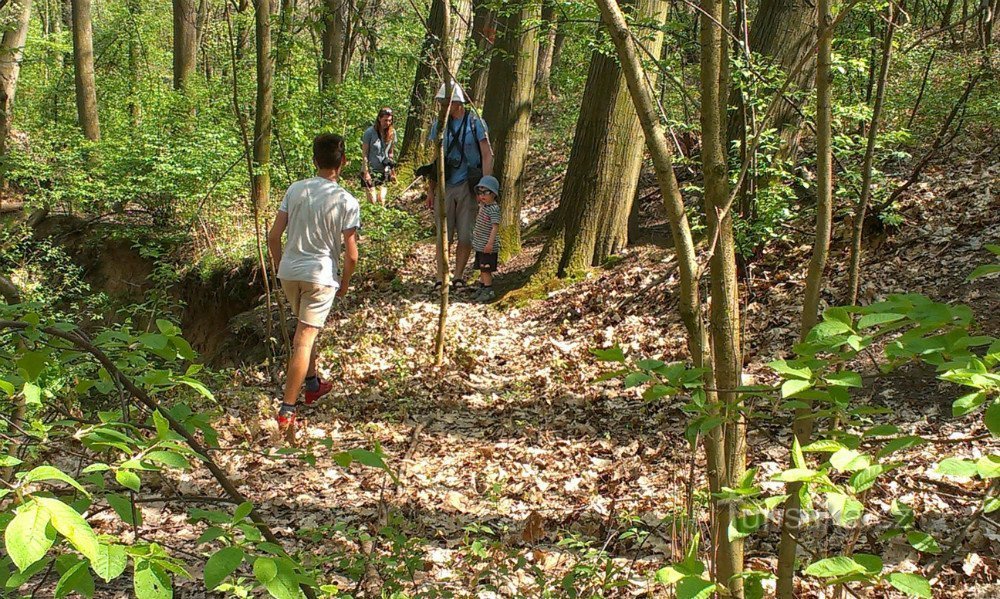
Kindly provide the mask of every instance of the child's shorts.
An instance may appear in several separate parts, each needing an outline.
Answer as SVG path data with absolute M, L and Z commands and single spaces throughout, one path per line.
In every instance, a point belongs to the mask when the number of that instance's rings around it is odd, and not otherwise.
M 475 263 L 474 267 L 482 272 L 491 273 L 496 271 L 498 267 L 498 253 L 487 253 L 476 251 L 475 256 Z

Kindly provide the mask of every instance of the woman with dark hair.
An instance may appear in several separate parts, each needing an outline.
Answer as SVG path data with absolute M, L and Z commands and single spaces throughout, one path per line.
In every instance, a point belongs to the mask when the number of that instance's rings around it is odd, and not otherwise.
M 386 183 L 395 180 L 393 155 L 395 140 L 395 131 L 393 125 L 393 111 L 387 107 L 380 110 L 374 124 L 365 131 L 362 138 L 362 150 L 364 157 L 361 176 L 361 184 L 365 191 L 369 201 L 385 204 L 387 192 Z

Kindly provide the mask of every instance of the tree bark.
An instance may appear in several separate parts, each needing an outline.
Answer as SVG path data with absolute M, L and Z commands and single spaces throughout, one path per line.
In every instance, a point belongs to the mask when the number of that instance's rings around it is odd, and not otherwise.
M 255 32 L 257 48 L 256 61 L 256 101 L 253 146 L 253 157 L 255 165 L 252 189 L 252 199 L 255 210 L 263 215 L 268 207 L 270 192 L 270 174 L 273 95 L 273 80 L 274 60 L 271 55 L 271 33 L 270 29 L 271 7 L 271 0 L 255 0 Z
M 173 85 L 175 90 L 181 91 L 185 89 L 196 69 L 197 61 L 199 18 L 199 12 L 195 0 L 173 0 Z
M 323 12 L 322 17 L 323 26 L 322 37 L 322 54 L 320 84 L 321 91 L 327 91 L 333 86 L 342 82 L 344 73 L 343 68 L 343 54 L 345 49 L 346 29 L 345 0 L 323 0 L 322 8 Z
M 883 105 L 888 74 L 892 56 L 892 45 L 896 22 L 892 2 L 887 5 L 888 19 L 885 35 L 883 39 L 881 59 L 871 119 L 869 123 L 865 154 L 863 159 L 862 172 L 861 193 L 855 208 L 851 246 L 847 303 L 853 305 L 857 303 L 861 267 L 862 247 L 862 239 L 866 214 L 871 195 L 871 184 L 874 153 Z
M 7 143 L 12 129 L 13 105 L 20 69 L 24 46 L 30 21 L 30 14 L 32 6 L 32 0 L 20 0 L 10 8 L 16 11 L 16 20 L 13 28 L 5 31 L 0 42 L 0 163 L 6 164 L 7 150 Z M 0 182 L 6 187 L 6 167 L 0 170 Z
M 709 480 L 712 492 L 719 492 L 722 486 L 734 487 L 745 471 L 745 423 L 740 406 L 741 396 L 733 390 L 741 386 L 742 359 L 740 344 L 740 318 L 732 220 L 729 204 L 728 168 L 725 135 L 727 54 L 721 23 L 726 23 L 724 0 L 703 0 L 700 20 L 702 165 L 704 179 L 705 209 L 709 236 L 715 246 L 710 259 L 711 298 L 710 323 L 714 377 L 723 424 L 710 432 L 706 446 L 710 471 Z M 717 502 L 713 537 L 718 581 L 728 588 L 732 597 L 742 598 L 743 539 L 730 539 L 728 533 L 729 524 L 738 514 L 734 502 Z
M 491 55 L 497 31 L 497 19 L 488 0 L 474 0 L 474 15 L 472 28 L 469 38 L 469 48 L 466 52 L 467 60 L 473 60 L 467 91 L 471 101 L 476 106 L 482 106 L 485 98 L 491 64 Z
M 537 37 L 533 23 L 539 16 L 538 4 L 522 3 L 520 8 L 498 19 L 499 38 L 498 51 L 493 54 L 489 67 L 490 74 L 483 113 L 484 118 L 490 127 L 494 153 L 493 170 L 502 190 L 501 221 L 499 232 L 501 259 L 505 260 L 521 251 L 520 216 L 524 183 L 524 167 L 528 152 L 531 113 L 534 94 L 534 79 L 538 48 Z
M 446 30 L 451 32 L 448 36 L 448 71 L 454 75 L 457 74 L 467 31 L 468 13 L 471 6 L 468 0 L 453 0 L 450 5 L 453 11 L 447 27 L 444 22 L 445 0 L 432 0 L 430 13 L 425 26 L 425 38 L 422 46 L 418 65 L 411 90 L 404 137 L 399 152 L 399 162 L 422 162 L 428 154 L 428 145 L 425 132 L 433 111 L 433 99 L 442 81 L 435 78 L 435 58 Z
M 76 100 L 79 124 L 86 138 L 92 141 L 100 141 L 100 128 L 96 92 L 92 25 L 91 14 L 91 0 L 72 0 L 72 26 L 75 69 Z
M 634 198 L 643 156 L 643 132 L 616 58 L 594 51 L 560 201 L 565 219 L 564 246 L 558 269 L 558 276 L 571 275 L 604 261 L 612 252 L 620 250 L 627 241 L 627 219 Z M 635 14 L 662 23 L 666 4 L 659 0 L 637 0 Z M 658 32 L 648 42 L 654 55 L 658 55 L 662 36 Z
M 541 18 L 542 24 L 541 28 L 542 34 L 540 41 L 535 80 L 535 97 L 546 98 L 552 97 L 550 82 L 556 38 L 558 30 L 558 22 L 554 0 L 548 0 L 543 3 Z
M 816 113 L 816 180 L 817 200 L 815 241 L 806 277 L 806 287 L 803 305 L 800 338 L 804 339 L 819 319 L 819 305 L 825 267 L 829 252 L 832 221 L 833 177 L 831 91 L 831 52 L 833 19 L 829 0 L 817 0 L 817 33 L 818 37 L 816 79 L 817 104 Z M 781 599 L 792 599 L 794 595 L 795 561 L 800 522 L 800 496 L 801 482 L 788 485 L 789 498 L 785 504 L 777 567 L 777 596 Z M 813 428 L 812 408 L 798 408 L 793 425 L 793 434 L 801 446 L 807 445 Z

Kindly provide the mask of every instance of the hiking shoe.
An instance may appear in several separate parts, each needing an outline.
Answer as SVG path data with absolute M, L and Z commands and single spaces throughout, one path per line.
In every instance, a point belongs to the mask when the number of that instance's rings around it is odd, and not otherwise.
M 475 297 L 474 301 L 478 303 L 487 303 L 495 299 L 496 295 L 492 287 L 486 287 L 484 286 Z
M 465 290 L 469 288 L 464 279 L 460 278 L 456 278 L 452 280 L 450 288 L 452 292 L 457 292 Z
M 276 420 L 279 431 L 286 431 L 294 429 L 296 414 L 295 407 L 290 404 L 282 404 L 281 408 L 276 416 Z
M 319 385 L 317 391 L 305 391 L 305 404 L 310 406 L 322 397 L 329 393 L 332 389 L 332 383 L 323 380 L 319 380 Z

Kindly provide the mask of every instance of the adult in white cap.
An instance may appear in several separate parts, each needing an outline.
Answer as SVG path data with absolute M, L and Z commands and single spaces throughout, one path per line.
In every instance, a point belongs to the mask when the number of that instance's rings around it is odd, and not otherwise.
M 467 100 L 462 88 L 454 82 L 444 136 L 445 154 L 446 190 L 444 203 L 450 243 L 457 239 L 452 287 L 457 289 L 466 287 L 464 272 L 472 251 L 473 232 L 478 209 L 473 189 L 483 175 L 493 175 L 493 152 L 489 141 L 487 124 L 476 114 L 464 106 Z M 435 207 L 435 184 L 428 185 L 427 205 L 430 210 Z M 435 98 L 439 102 L 445 102 L 447 89 L 443 83 Z M 433 143 L 438 140 L 437 121 L 431 127 L 429 138 Z M 437 287 L 444 277 L 438 257 Z

